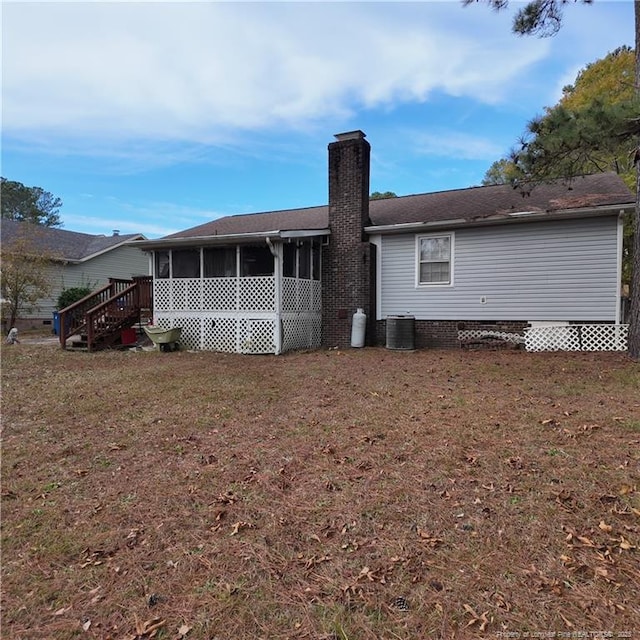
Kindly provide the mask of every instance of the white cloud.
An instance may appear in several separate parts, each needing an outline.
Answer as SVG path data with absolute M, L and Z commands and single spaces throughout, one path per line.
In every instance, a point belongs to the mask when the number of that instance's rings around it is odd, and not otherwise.
M 465 160 L 483 160 L 498 157 L 505 152 L 495 141 L 453 130 L 445 131 L 414 132 L 412 136 L 414 150 L 421 155 L 427 155 L 435 157 L 447 157 Z
M 124 219 L 106 216 L 100 217 L 65 213 L 64 218 L 64 229 L 72 230 L 76 232 L 86 233 L 100 235 L 111 235 L 113 231 L 117 229 L 121 234 L 140 233 L 148 237 L 164 236 L 179 230 L 170 226 L 151 223 L 140 222 Z
M 64 144 L 63 152 L 85 152 L 88 140 L 96 153 L 128 153 L 122 142 L 135 140 L 208 144 L 232 144 L 244 132 L 274 128 L 307 127 L 325 119 L 341 120 L 360 108 L 428 100 L 433 90 L 490 103 L 501 101 L 514 80 L 548 52 L 549 41 L 515 39 L 509 32 L 509 16 L 462 8 L 456 3 L 281 3 L 17 3 L 4 5 L 3 121 L 4 135 L 15 141 Z
M 99 199 L 98 208 L 105 213 L 101 215 L 88 215 L 78 212 L 82 205 L 74 204 L 64 214 L 64 222 L 65 228 L 83 232 L 109 235 L 115 228 L 124 234 L 131 233 L 141 233 L 149 237 L 163 236 L 222 217 L 228 213 L 204 208 L 199 208 L 173 202 L 151 200 L 143 204 L 113 196 Z M 114 211 L 119 213 L 114 215 Z
M 567 69 L 557 80 L 554 86 L 552 97 L 553 97 L 548 106 L 553 106 L 563 97 L 563 88 L 569 85 L 573 85 L 579 72 L 580 72 L 584 65 L 574 65 Z

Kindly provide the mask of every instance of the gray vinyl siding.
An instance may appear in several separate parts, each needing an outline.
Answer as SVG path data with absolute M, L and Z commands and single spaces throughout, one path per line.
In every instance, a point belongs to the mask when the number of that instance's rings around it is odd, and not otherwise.
M 38 302 L 39 309 L 30 314 L 22 314 L 26 317 L 49 319 L 56 308 L 58 296 L 63 289 L 86 286 L 92 289 L 96 289 L 108 283 L 109 278 L 129 279 L 133 276 L 142 275 L 149 275 L 149 259 L 147 254 L 137 247 L 122 246 L 78 264 L 54 265 L 50 269 L 52 286 L 51 297 Z
M 412 314 L 419 320 L 550 320 L 615 321 L 618 290 L 617 218 L 613 217 L 547 222 L 536 222 L 455 230 L 454 238 L 453 286 L 416 287 L 416 234 L 381 236 L 380 241 L 380 295 L 378 318 L 384 318 L 389 315 Z

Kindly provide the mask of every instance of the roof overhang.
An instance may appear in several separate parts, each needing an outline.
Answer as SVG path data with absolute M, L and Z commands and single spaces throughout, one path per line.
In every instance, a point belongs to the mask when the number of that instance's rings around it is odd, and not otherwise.
M 131 246 L 138 247 L 137 243 L 146 240 L 145 235 L 140 234 L 136 237 L 123 239 L 123 241 L 104 248 L 91 254 L 81 257 L 83 258 L 75 259 L 67 258 L 65 259 L 68 263 L 77 264 L 83 263 L 102 255 L 125 246 Z
M 231 245 L 246 244 L 252 244 L 269 241 L 283 241 L 301 238 L 323 237 L 330 234 L 330 229 L 310 229 L 306 230 L 275 230 L 251 233 L 185 237 L 171 238 L 162 238 L 154 240 L 135 241 L 131 244 L 147 251 L 156 250 Z
M 528 211 L 496 214 L 492 216 L 476 219 L 459 218 L 446 220 L 385 225 L 373 225 L 364 228 L 368 234 L 394 234 L 427 232 L 434 230 L 509 224 L 551 220 L 575 219 L 610 216 L 621 216 L 626 213 L 634 210 L 635 203 L 628 203 L 598 207 L 545 211 Z

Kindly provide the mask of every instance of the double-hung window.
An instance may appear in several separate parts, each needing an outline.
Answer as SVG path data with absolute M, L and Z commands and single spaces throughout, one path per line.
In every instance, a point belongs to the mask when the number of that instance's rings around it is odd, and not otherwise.
M 418 286 L 433 285 L 453 285 L 453 234 L 440 235 L 417 236 L 417 282 Z

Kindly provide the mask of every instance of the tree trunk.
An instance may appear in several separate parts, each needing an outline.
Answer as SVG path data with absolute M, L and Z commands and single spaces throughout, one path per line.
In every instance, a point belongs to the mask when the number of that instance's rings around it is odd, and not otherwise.
M 631 302 L 628 343 L 628 356 L 635 361 L 640 361 L 640 138 L 635 155 L 636 181 L 636 197 L 634 230 L 633 261 L 630 292 Z M 635 85 L 636 96 L 640 99 L 640 0 L 634 0 L 635 18 L 635 56 L 636 62 Z
M 17 317 L 17 313 L 18 309 L 16 304 L 12 304 L 11 309 L 8 328 L 9 330 L 15 326 L 15 324 Z

